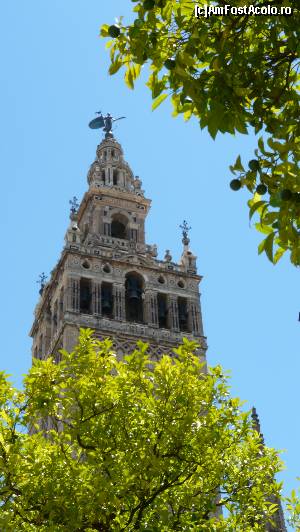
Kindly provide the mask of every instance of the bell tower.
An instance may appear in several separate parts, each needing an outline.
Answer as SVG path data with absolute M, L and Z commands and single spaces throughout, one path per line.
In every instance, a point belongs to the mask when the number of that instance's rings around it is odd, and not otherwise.
M 134 175 L 124 158 L 122 148 L 111 132 L 112 118 L 108 114 L 104 129 L 106 135 L 97 148 L 96 157 L 87 174 L 88 189 L 80 203 L 74 197 L 71 202 L 70 224 L 66 232 L 64 248 L 48 282 L 41 276 L 40 298 L 35 310 L 35 318 L 30 333 L 33 339 L 33 357 L 45 358 L 52 352 L 59 358 L 59 349 L 71 350 L 76 343 L 80 326 L 94 329 L 99 338 L 112 338 L 116 352 L 120 357 L 135 346 L 137 340 L 141 339 L 149 344 L 149 349 L 153 357 L 159 357 L 164 353 L 172 353 L 172 349 L 180 344 L 183 337 L 196 340 L 200 344 L 199 355 L 205 356 L 206 345 L 202 323 L 199 290 L 200 277 L 197 273 L 196 258 L 189 249 L 188 226 L 185 221 L 181 227 L 183 236 L 183 252 L 179 265 L 173 261 L 169 249 L 162 260 L 157 259 L 157 246 L 145 243 L 145 221 L 150 208 L 151 201 L 145 197 L 140 178 Z M 102 119 L 101 128 L 104 124 L 103 117 L 92 122 Z

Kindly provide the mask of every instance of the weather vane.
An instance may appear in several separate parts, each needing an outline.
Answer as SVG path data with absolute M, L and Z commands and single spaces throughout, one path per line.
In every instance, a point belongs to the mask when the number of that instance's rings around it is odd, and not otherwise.
M 43 271 L 39 276 L 38 280 L 35 282 L 40 285 L 40 289 L 39 292 L 41 296 L 46 285 L 47 277 Z
M 190 227 L 185 219 L 182 224 L 179 226 L 182 230 L 183 242 L 186 241 L 188 244 L 189 242 L 189 236 L 188 234 L 191 229 L 191 225 Z
M 89 127 L 92 129 L 102 129 L 105 133 L 105 138 L 111 138 L 113 137 L 112 130 L 114 121 L 115 122 L 122 119 L 127 118 L 125 117 L 114 118 L 109 113 L 105 116 L 103 116 L 101 111 L 95 113 L 99 115 L 89 123 Z
M 72 200 L 69 200 L 69 203 L 71 207 L 71 214 L 73 215 L 77 213 L 79 208 L 78 198 L 75 195 Z

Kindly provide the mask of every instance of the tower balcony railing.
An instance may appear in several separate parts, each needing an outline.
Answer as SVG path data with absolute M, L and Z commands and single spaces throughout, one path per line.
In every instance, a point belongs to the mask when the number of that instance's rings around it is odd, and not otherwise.
M 152 257 L 155 261 L 156 265 L 163 270 L 172 271 L 182 273 L 183 269 L 181 265 L 173 262 L 168 262 L 161 260 L 155 258 L 157 252 L 155 246 L 136 242 L 132 240 L 122 239 L 117 238 L 107 235 L 97 235 L 97 241 L 94 240 L 92 243 L 82 244 L 77 243 L 67 242 L 66 247 L 78 250 L 83 247 L 87 250 L 91 245 L 94 249 L 94 253 L 98 255 L 101 254 L 97 248 L 98 247 L 117 248 L 121 251 L 145 254 Z
M 177 264 L 173 262 L 168 262 L 160 260 L 156 260 L 157 265 L 163 269 L 165 270 L 178 272 L 182 273 L 183 269 L 182 269 L 181 265 Z
M 131 250 L 136 251 L 139 253 L 153 254 L 154 247 L 151 245 L 144 244 L 130 240 L 125 239 L 121 239 L 106 235 L 101 235 L 98 237 L 99 245 L 110 247 L 118 247 L 126 251 L 130 251 Z

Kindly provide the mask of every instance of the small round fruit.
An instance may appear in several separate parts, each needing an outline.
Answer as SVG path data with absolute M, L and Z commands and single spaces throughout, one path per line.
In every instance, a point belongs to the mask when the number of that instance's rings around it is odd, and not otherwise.
M 233 179 L 230 183 L 230 187 L 232 190 L 237 191 L 241 188 L 242 184 L 240 179 Z
M 150 10 L 154 8 L 155 4 L 155 0 L 145 0 L 143 4 L 144 9 L 146 10 Z
M 168 70 L 172 70 L 174 69 L 176 65 L 176 61 L 173 59 L 167 59 L 164 64 L 164 65 Z
M 250 170 L 256 172 L 260 169 L 260 167 L 259 162 L 255 159 L 251 160 L 250 160 L 248 164 Z
M 120 34 L 120 28 L 116 25 L 111 25 L 108 30 L 109 35 L 113 38 L 117 38 Z
M 261 183 L 256 187 L 256 191 L 259 195 L 263 195 L 267 193 L 267 189 L 268 190 L 266 185 L 262 183 Z
M 292 199 L 293 195 L 291 191 L 292 190 L 287 189 L 283 189 L 281 192 L 280 196 L 283 201 L 288 201 Z

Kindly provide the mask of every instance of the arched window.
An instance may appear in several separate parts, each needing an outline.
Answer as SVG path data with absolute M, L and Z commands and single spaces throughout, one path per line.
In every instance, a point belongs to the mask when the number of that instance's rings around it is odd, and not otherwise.
M 126 237 L 126 228 L 123 223 L 118 221 L 119 220 L 113 220 L 111 226 L 111 236 L 115 238 L 121 239 L 125 239 Z
M 53 325 L 53 332 L 56 332 L 57 327 L 58 323 L 58 304 L 57 300 L 56 300 L 53 307 L 52 319 Z
M 166 294 L 158 293 L 157 296 L 158 313 L 158 317 L 159 327 L 162 328 L 167 328 L 168 326 L 168 313 L 167 296 Z
M 80 312 L 81 312 L 85 314 L 89 314 L 91 313 L 92 301 L 92 297 L 91 280 L 86 278 L 81 278 L 80 281 Z
M 124 216 L 120 214 L 117 214 L 113 216 L 111 226 L 111 235 L 113 238 L 126 239 L 127 239 L 127 225 L 128 221 L 125 216 Z
M 113 185 L 118 185 L 118 171 L 117 169 L 113 169 Z
M 143 312 L 143 278 L 137 273 L 133 272 L 126 275 L 125 288 L 126 289 L 125 296 L 126 317 L 127 321 L 134 322 L 143 323 L 144 319 Z
M 187 332 L 189 332 L 188 310 L 187 305 L 187 300 L 184 298 L 179 297 L 178 300 L 178 309 L 179 325 L 180 331 Z
M 58 319 L 59 323 L 61 321 L 63 317 L 64 307 L 64 288 L 62 287 L 60 291 L 58 306 Z
M 101 302 L 102 316 L 108 317 L 109 318 L 113 318 L 113 295 L 112 284 L 108 283 L 102 283 L 101 290 Z
M 41 360 L 43 358 L 43 354 L 45 353 L 43 353 L 44 349 L 43 351 L 44 343 L 43 336 L 42 333 L 40 337 L 39 348 L 38 356 Z

